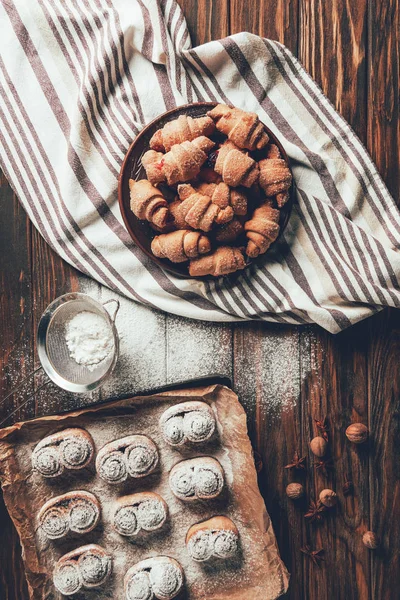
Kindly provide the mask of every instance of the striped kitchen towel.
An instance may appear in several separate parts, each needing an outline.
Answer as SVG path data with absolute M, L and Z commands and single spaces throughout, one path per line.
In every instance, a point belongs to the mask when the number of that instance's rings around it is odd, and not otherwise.
M 1 4 L 0 71 L 0 157 L 3 170 L 37 229 L 60 256 L 83 272 L 132 299 L 175 314 L 211 321 L 254 319 L 295 324 L 316 323 L 335 333 L 387 306 L 400 306 L 400 215 L 363 145 L 291 53 L 283 45 L 245 32 L 192 49 L 184 15 L 175 0 L 6 0 Z M 145 124 L 167 109 L 198 100 L 216 100 L 256 112 L 282 142 L 290 158 L 297 189 L 297 202 L 284 235 L 260 265 L 248 269 L 232 282 L 222 279 L 206 283 L 174 277 L 153 264 L 132 242 L 122 222 L 117 201 L 117 176 L 128 146 Z

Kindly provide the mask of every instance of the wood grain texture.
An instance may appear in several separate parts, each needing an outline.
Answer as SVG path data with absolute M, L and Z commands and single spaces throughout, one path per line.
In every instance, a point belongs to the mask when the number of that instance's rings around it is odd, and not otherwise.
M 230 33 L 232 34 L 245 31 L 275 40 L 279 41 L 284 44 L 297 56 L 298 50 L 298 20 L 299 0 L 265 0 L 253 1 L 231 0 L 230 5 Z
M 400 9 L 398 0 L 387 0 L 383 2 L 372 0 L 369 5 L 368 89 L 368 149 L 396 202 L 400 204 L 400 129 L 399 104 L 400 80 L 399 76 L 400 66 Z
M 49 412 L 58 406 L 69 408 L 101 398 L 114 397 L 181 379 L 221 371 L 233 377 L 234 386 L 247 412 L 250 438 L 263 463 L 258 480 L 275 530 L 280 551 L 292 575 L 288 600 L 394 600 L 398 595 L 400 520 L 400 445 L 399 311 L 386 311 L 334 337 L 312 325 L 302 328 L 269 324 L 245 323 L 230 325 L 199 323 L 153 311 L 120 298 L 121 357 L 114 375 L 100 393 L 78 398 L 48 386 L 21 414 L 29 417 L 36 411 Z M 283 42 L 295 53 L 369 149 L 392 194 L 399 196 L 399 0 L 324 1 L 320 0 L 180 0 L 195 45 L 244 30 Z M 43 309 L 59 294 L 79 289 L 102 301 L 116 295 L 83 276 L 56 257 L 30 225 L 3 178 L 0 193 L 0 258 L 1 293 L 0 328 L 3 394 L 11 384 L 10 374 L 19 375 L 38 362 L 34 355 L 35 329 Z M 18 541 L 13 528 L 0 502 L 0 600 L 27 600 Z M 308 444 L 316 432 L 314 419 L 327 415 L 329 424 L 330 450 L 335 469 L 326 477 L 315 470 Z M 317 498 L 323 486 L 337 489 L 340 505 L 317 527 L 303 520 L 308 501 Z M 346 426 L 353 421 L 365 422 L 371 430 L 371 441 L 361 448 L 350 444 L 345 437 Z M 307 499 L 296 504 L 286 497 L 285 488 L 291 480 L 304 483 Z M 372 527 L 382 539 L 380 550 L 373 554 L 362 545 L 362 533 Z M 307 543 L 313 548 L 325 548 L 325 563 L 318 569 L 299 549 Z M 296 450 L 307 457 L 308 475 L 284 470 Z M 347 476 L 354 481 L 354 494 L 345 498 L 341 490 Z M 26 395 L 26 389 L 12 402 L 21 403 Z
M 0 221 L 1 225 L 0 244 L 0 422 L 10 412 L 16 410 L 25 397 L 33 392 L 33 381 L 29 380 L 21 389 L 19 393 L 13 396 L 4 404 L 2 399 L 18 385 L 33 368 L 32 321 L 32 304 L 31 289 L 32 281 L 31 264 L 32 260 L 31 247 L 31 236 L 32 226 L 2 173 L 0 179 Z M 1 600 L 14 600 L 27 597 L 27 589 L 24 574 L 19 539 L 1 497 L 0 502 L 0 596 Z M 27 413 L 23 410 L 16 412 L 16 417 L 23 419 Z
M 191 36 L 192 44 L 194 46 L 202 44 L 212 40 L 219 39 L 229 34 L 229 11 L 230 9 L 229 0 L 177 0 L 184 12 Z
M 400 525 L 398 516 L 400 512 L 400 448 L 398 442 L 400 431 L 400 388 L 398 370 L 393 363 L 399 354 L 400 324 L 399 311 L 389 310 L 367 323 L 370 340 L 368 351 L 368 393 L 369 425 L 372 433 L 370 463 L 370 500 L 369 529 L 375 530 L 381 540 L 380 550 L 371 556 L 371 597 L 390 600 L 399 592 L 397 586 L 400 563 L 399 551 Z M 368 118 L 367 137 L 368 149 L 396 202 L 400 204 L 400 156 L 399 152 L 400 128 L 399 102 L 400 24 L 399 1 L 391 0 L 383 3 L 375 1 L 369 2 L 368 93 Z
M 307 70 L 317 82 L 336 108 L 351 125 L 364 143 L 366 139 L 367 75 L 367 63 L 366 58 L 368 21 L 367 0 L 352 2 L 348 0 L 333 0 L 327 3 L 322 0 L 300 0 L 299 16 L 299 58 Z

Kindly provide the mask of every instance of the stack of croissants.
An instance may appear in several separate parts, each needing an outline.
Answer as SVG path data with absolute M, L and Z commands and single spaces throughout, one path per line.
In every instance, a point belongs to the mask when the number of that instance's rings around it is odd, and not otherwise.
M 244 268 L 248 258 L 254 258 L 266 252 L 279 234 L 280 210 L 288 200 L 292 177 L 287 163 L 282 157 L 278 147 L 270 141 L 268 134 L 256 114 L 218 103 L 205 117 L 193 118 L 183 114 L 154 133 L 150 141 L 150 149 L 141 158 L 148 179 L 129 180 L 131 209 L 138 219 L 147 220 L 152 228 L 158 232 L 151 244 L 152 253 L 157 257 L 177 263 L 189 261 L 189 275 L 194 276 L 219 276 L 229 274 Z M 215 134 L 221 139 L 217 143 L 209 138 Z

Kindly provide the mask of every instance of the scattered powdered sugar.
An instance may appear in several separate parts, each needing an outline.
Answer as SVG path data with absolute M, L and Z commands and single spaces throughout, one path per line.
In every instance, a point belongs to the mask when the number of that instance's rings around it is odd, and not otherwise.
M 215 421 L 211 414 L 207 411 L 192 411 L 184 416 L 184 424 L 185 432 L 189 440 L 193 442 L 197 442 L 204 441 L 210 438 L 214 431 L 215 427 Z
M 150 499 L 139 504 L 137 511 L 137 515 L 140 526 L 144 529 L 149 531 L 160 527 L 164 522 L 166 517 L 166 513 L 163 503 L 156 499 Z
M 89 440 L 82 437 L 72 437 L 72 436 L 62 441 L 60 445 L 60 454 L 65 465 L 66 465 L 72 468 L 81 466 L 88 460 L 93 452 L 93 448 Z
M 44 532 L 49 539 L 58 539 L 64 537 L 68 531 L 69 525 L 67 516 L 66 511 L 59 507 L 51 507 L 45 514 L 42 520 L 41 525 Z
M 94 506 L 92 502 L 85 500 L 79 500 L 75 505 L 71 507 L 69 514 L 69 518 L 70 526 L 71 530 L 77 532 L 84 533 L 94 525 L 98 517 L 98 509 Z
M 219 493 L 222 488 L 223 482 L 221 475 L 215 470 L 208 468 L 200 468 L 195 471 L 194 478 L 196 493 L 202 496 L 213 496 Z
M 96 467 L 100 477 L 109 483 L 120 483 L 126 480 L 128 475 L 127 468 L 124 455 L 120 451 L 116 450 L 110 452 L 101 458 L 101 460 L 97 459 L 98 463 Z
M 114 342 L 112 330 L 106 320 L 99 315 L 88 311 L 84 311 L 74 316 L 67 324 L 65 338 L 70 355 L 78 364 L 85 366 L 91 371 L 110 354 L 114 347 Z
M 149 574 L 144 571 L 137 573 L 131 577 L 127 585 L 126 594 L 127 600 L 151 600 L 154 598 L 150 581 Z
M 74 562 L 70 562 L 62 565 L 58 567 L 54 574 L 54 584 L 57 589 L 63 594 L 67 595 L 71 595 L 77 592 L 81 587 L 81 578 L 77 564 L 72 563 Z
M 154 592 L 157 597 L 164 598 L 167 600 L 174 598 L 179 592 L 183 584 L 182 572 L 174 564 L 170 564 L 163 562 L 157 562 L 156 558 L 154 562 L 155 563 L 150 572 L 150 579 L 152 583 Z
M 190 556 L 197 562 L 203 562 L 209 559 L 213 554 L 213 550 L 212 533 L 209 531 L 199 531 L 191 537 L 187 545 Z
M 84 584 L 99 585 L 108 577 L 111 567 L 111 559 L 107 556 L 100 556 L 93 553 L 89 552 L 81 558 L 79 562 L 80 570 Z
M 184 419 L 182 415 L 171 416 L 162 426 L 163 431 L 166 441 L 172 445 L 178 445 L 184 441 Z
M 125 506 L 117 510 L 114 516 L 114 526 L 117 532 L 121 535 L 126 536 L 130 536 L 134 535 L 138 532 L 136 512 L 134 506 Z
M 158 462 L 158 454 L 156 448 L 149 445 L 141 445 L 137 444 L 131 449 L 127 448 L 127 459 L 128 471 L 132 476 L 145 474 L 151 472 Z
M 214 553 L 219 557 L 225 559 L 230 557 L 236 554 L 238 547 L 238 537 L 234 532 L 222 530 L 216 533 L 214 541 Z

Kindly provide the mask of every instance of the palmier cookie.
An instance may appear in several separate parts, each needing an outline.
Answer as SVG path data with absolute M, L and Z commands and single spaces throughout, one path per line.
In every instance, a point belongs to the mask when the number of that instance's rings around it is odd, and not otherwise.
M 104 584 L 110 576 L 112 569 L 112 557 L 101 547 L 94 544 L 89 544 L 81 547 L 61 557 L 56 564 L 53 574 L 53 581 L 56 589 L 66 596 L 72 595 L 78 592 L 83 588 L 96 588 Z
M 39 442 L 34 449 L 32 455 L 32 466 L 36 470 L 44 477 L 49 478 L 57 477 L 63 473 L 65 469 L 70 470 L 77 470 L 85 468 L 92 460 L 94 453 L 94 445 L 93 440 L 89 433 L 82 429 L 76 428 L 69 428 L 48 436 Z
M 137 563 L 127 571 L 124 581 L 125 596 L 125 600 L 171 600 L 180 594 L 184 585 L 184 573 L 182 567 L 175 559 L 165 556 L 158 556 L 143 560 Z
M 212 410 L 207 403 L 198 401 L 189 401 L 169 407 L 162 415 L 160 421 L 160 425 L 163 436 L 167 443 L 173 446 L 181 446 L 187 443 L 197 444 L 206 442 L 211 438 L 215 430 L 215 418 Z
M 144 435 L 131 435 L 109 443 L 104 446 L 98 453 L 96 460 L 96 469 L 99 476 L 105 481 L 110 484 L 118 484 L 124 482 L 128 477 L 135 478 L 140 478 L 151 474 L 157 466 L 159 461 L 159 457 L 157 448 L 153 441 L 148 437 Z
M 191 526 L 186 535 L 186 544 L 190 557 L 197 562 L 204 562 L 214 558 L 227 559 L 232 558 L 237 554 L 239 547 L 239 533 L 235 524 L 228 518 L 224 516 L 216 516 L 208 520 Z
M 79 534 L 85 534 L 93 530 L 99 522 L 101 510 L 99 502 L 95 496 L 88 492 L 79 490 L 69 492 L 51 499 L 43 505 L 38 514 L 38 523 L 46 537 L 53 540 L 63 538 L 71 532 Z
M 142 492 L 118 498 L 116 502 L 117 506 L 114 513 L 112 522 L 114 528 L 120 535 L 129 537 L 138 535 L 141 531 L 148 532 L 154 531 L 162 528 L 166 521 L 168 512 L 167 504 L 161 496 L 153 492 Z
M 210 457 L 198 457 L 191 459 L 182 461 L 178 463 L 172 468 L 169 478 L 169 484 L 171 489 L 175 496 L 184 501 L 207 500 L 215 498 L 221 493 L 224 483 L 224 471 L 217 459 Z

